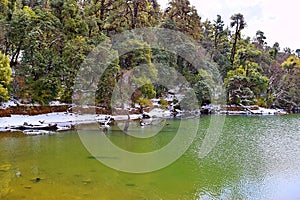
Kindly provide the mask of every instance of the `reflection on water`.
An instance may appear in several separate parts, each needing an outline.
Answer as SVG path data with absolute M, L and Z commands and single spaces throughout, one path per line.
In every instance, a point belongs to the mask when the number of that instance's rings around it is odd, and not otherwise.
M 9 136 L 0 133 L 0 199 L 197 199 L 201 200 L 212 199 L 262 199 L 291 200 L 300 198 L 300 116 L 296 115 L 289 116 L 261 117 L 241 117 L 233 116 L 227 117 L 224 128 L 216 147 L 204 158 L 200 158 L 199 151 L 210 121 L 210 117 L 200 118 L 200 125 L 198 134 L 194 142 L 185 154 L 173 164 L 161 170 L 145 174 L 127 174 L 110 169 L 102 164 L 84 148 L 76 132 L 66 132 L 48 136 L 32 136 L 24 137 L 20 135 Z M 125 149 L 135 152 L 145 152 L 162 147 L 170 142 L 174 136 L 180 121 L 167 121 L 168 125 L 161 128 L 161 133 L 148 138 L 135 138 L 120 131 L 118 126 L 113 127 L 111 131 L 106 134 L 113 143 Z M 138 133 L 139 128 L 132 123 L 130 131 L 134 131 L 133 135 Z M 118 159 L 117 155 L 112 158 L 103 156 L 102 159 Z M 140 134 L 147 134 L 148 129 L 143 129 Z

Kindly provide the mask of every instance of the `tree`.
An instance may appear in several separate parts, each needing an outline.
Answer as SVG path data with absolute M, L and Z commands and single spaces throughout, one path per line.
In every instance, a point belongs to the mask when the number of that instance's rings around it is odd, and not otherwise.
M 196 41 L 200 42 L 201 38 L 203 37 L 202 34 L 202 30 L 200 22 L 201 20 L 200 16 L 199 16 L 195 7 L 190 5 L 190 4 L 189 0 L 173 0 L 169 2 L 169 5 L 165 11 L 164 15 L 165 21 L 162 27 L 169 28 L 170 24 L 173 24 L 175 30 L 177 30 L 187 34 L 193 37 Z
M 266 44 L 265 40 L 266 38 L 264 34 L 265 33 L 259 30 L 256 32 L 256 39 L 258 43 L 261 48 Z
M 117 44 L 114 44 L 114 48 L 119 50 L 119 52 L 126 52 L 128 48 L 133 50 L 122 55 L 120 55 L 120 62 L 119 64 L 121 69 L 120 73 L 117 78 L 119 85 L 120 93 L 121 107 L 124 108 L 124 100 L 130 98 L 131 102 L 136 102 L 140 99 L 150 99 L 155 97 L 156 95 L 152 82 L 156 80 L 157 76 L 157 70 L 152 62 L 152 52 L 150 46 L 140 38 L 139 38 L 133 33 L 128 37 L 130 38 L 126 40 Z M 137 89 L 135 90 L 131 97 L 125 95 L 129 93 L 126 90 L 130 88 L 130 85 Z
M 292 54 L 292 50 L 288 47 L 285 47 L 283 50 L 286 54 L 291 55 Z
M 288 56 L 287 60 L 282 63 L 282 67 L 284 71 L 284 73 L 280 82 L 277 87 L 277 89 L 274 101 L 276 106 L 282 107 L 288 110 L 292 111 L 293 109 L 294 108 L 299 107 L 300 103 L 300 94 L 299 96 L 300 86 L 299 84 L 300 80 L 300 61 L 298 57 L 293 55 L 289 57 Z
M 7 101 L 9 98 L 10 97 L 8 91 L 8 87 L 12 79 L 11 80 L 12 71 L 10 67 L 10 64 L 9 57 L 5 55 L 0 52 L 0 103 L 3 102 Z
M 98 83 L 98 87 L 96 93 L 96 104 L 98 105 L 105 106 L 109 111 L 111 108 L 111 101 L 113 94 L 113 93 L 117 86 L 117 77 L 120 72 L 119 60 L 114 60 L 106 69 L 100 78 L 100 79 Z
M 300 49 L 296 49 L 296 51 L 295 51 L 297 54 L 298 58 L 300 58 Z
M 279 43 L 277 42 L 276 41 L 271 49 L 270 48 L 269 54 L 272 59 L 275 60 L 277 59 L 278 52 L 280 51 Z
M 86 36 L 88 31 L 88 27 L 86 23 L 83 19 L 84 16 L 82 15 L 81 10 L 76 0 L 66 0 L 68 1 L 64 1 L 61 12 L 62 16 L 61 22 L 63 26 L 63 29 L 65 33 L 65 36 L 69 39 L 75 38 L 77 36 Z
M 110 0 L 96 0 L 88 2 L 84 5 L 84 11 L 85 17 L 88 22 L 89 30 L 95 29 L 96 26 L 99 31 L 103 31 L 109 17 L 113 12 L 114 6 L 118 3 L 120 3 L 118 1 Z M 94 26 L 93 28 L 91 27 Z
M 10 65 L 13 69 L 18 63 L 21 52 L 24 48 L 24 46 L 28 44 L 30 42 L 28 39 L 29 34 L 30 30 L 32 27 L 33 18 L 35 17 L 35 12 L 30 8 L 26 6 L 22 9 L 18 10 L 14 12 L 14 14 L 9 22 L 9 29 L 6 38 L 7 36 L 6 49 L 6 54 L 10 56 L 11 60 Z
M 261 101 L 261 104 L 265 104 L 265 100 L 263 98 L 266 94 L 269 79 L 262 74 L 263 71 L 261 66 L 256 61 L 262 53 L 261 51 L 255 49 L 254 45 L 249 43 L 247 40 L 247 45 L 238 49 L 237 54 L 235 59 L 235 63 L 236 67 L 228 72 L 227 76 L 224 81 L 225 86 L 227 90 L 229 103 L 237 104 L 241 103 L 247 105 L 251 104 L 255 104 L 259 101 Z
M 22 0 L 22 7 L 27 6 L 33 9 L 38 7 L 41 8 L 47 8 L 48 6 L 49 0 Z
M 230 61 L 228 55 L 230 52 L 230 43 L 228 37 L 228 32 L 229 32 L 228 28 L 224 30 L 224 23 L 220 15 L 217 15 L 217 19 L 214 21 L 213 26 L 213 38 L 214 50 L 212 56 L 214 61 L 218 64 L 220 73 L 223 79 L 225 78 L 230 68 Z
M 231 54 L 230 59 L 232 67 L 234 63 L 234 60 L 237 48 L 237 42 L 240 38 L 241 40 L 241 31 L 246 27 L 246 23 L 242 14 L 239 13 L 232 16 L 231 17 L 232 23 L 231 21 L 230 26 L 231 28 L 235 27 L 235 31 L 233 41 L 233 45 L 231 50 Z
M 217 19 L 215 20 L 213 25 L 214 29 L 214 48 L 217 49 L 219 48 L 219 44 L 221 41 L 221 39 L 225 32 L 224 31 L 224 23 L 220 15 L 217 15 Z
M 26 40 L 30 41 L 23 44 L 22 51 L 22 57 L 20 65 L 21 66 L 16 75 L 18 80 L 21 77 L 26 77 L 26 87 L 20 88 L 16 91 L 19 97 L 26 98 L 30 97 L 33 102 L 38 102 L 42 104 L 46 104 L 58 97 L 58 95 L 61 91 L 61 81 L 60 77 L 63 71 L 62 64 L 61 66 L 62 61 L 60 53 L 62 42 L 61 24 L 58 18 L 55 17 L 52 13 L 45 9 L 41 8 L 37 8 L 32 16 L 30 20 L 30 25 L 27 29 L 28 33 Z
M 158 4 L 156 0 L 129 0 L 121 1 L 119 0 L 114 2 L 113 8 L 109 11 L 104 28 L 107 35 L 109 35 L 122 32 L 126 30 L 131 30 L 137 28 L 149 27 L 153 27 L 158 25 L 161 18 L 161 12 Z
M 73 87 L 75 79 L 77 75 L 77 73 L 81 65 L 86 58 L 87 56 L 95 47 L 92 43 L 91 45 L 86 37 L 78 36 L 74 38 L 66 42 L 67 43 L 63 46 L 62 53 L 63 62 L 61 68 L 62 66 L 63 71 L 61 73 L 61 77 L 63 90 L 61 98 L 62 101 L 70 103 L 72 101 Z

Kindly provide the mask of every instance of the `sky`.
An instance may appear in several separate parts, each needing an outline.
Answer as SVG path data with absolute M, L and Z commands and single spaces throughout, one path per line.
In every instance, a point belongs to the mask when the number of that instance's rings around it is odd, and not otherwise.
M 242 13 L 248 26 L 242 31 L 242 35 L 254 38 L 258 29 L 265 33 L 267 45 L 272 46 L 275 42 L 279 42 L 282 51 L 286 46 L 293 50 L 300 49 L 300 18 L 298 13 L 300 13 L 300 0 L 226 0 L 190 0 L 191 5 L 195 6 L 200 16 L 202 22 L 207 19 L 211 21 L 216 19 L 217 14 L 221 15 L 226 27 L 230 25 L 230 17 L 237 13 Z M 166 8 L 168 0 L 158 0 L 162 8 Z

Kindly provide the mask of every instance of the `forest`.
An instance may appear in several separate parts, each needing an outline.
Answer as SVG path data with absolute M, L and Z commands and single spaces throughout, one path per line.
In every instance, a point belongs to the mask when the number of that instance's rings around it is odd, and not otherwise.
M 226 100 L 228 104 L 256 105 L 264 107 L 281 108 L 290 111 L 300 106 L 300 49 L 293 50 L 287 47 L 280 47 L 280 41 L 270 45 L 265 42 L 267 37 L 262 30 L 258 30 L 254 36 L 243 36 L 243 31 L 247 26 L 247 22 L 242 13 L 233 13 L 230 19 L 230 24 L 226 25 L 221 16 L 216 14 L 216 18 L 203 21 L 194 6 L 187 0 L 170 0 L 166 9 L 162 10 L 157 0 L 0 0 L 0 102 L 16 99 L 25 103 L 38 103 L 45 106 L 52 101 L 59 101 L 65 103 L 72 103 L 72 98 L 75 78 L 81 64 L 97 46 L 114 35 L 122 32 L 139 28 L 156 27 L 179 31 L 191 37 L 205 49 L 205 54 L 218 69 L 226 92 Z M 157 71 L 152 63 L 157 62 L 176 69 L 184 76 L 194 90 L 200 105 L 214 103 L 209 92 L 210 84 L 205 71 L 192 69 L 186 60 L 172 52 L 164 51 L 164 49 L 151 49 L 146 40 L 141 40 L 133 35 L 132 43 L 140 48 L 135 51 L 121 56 L 111 64 L 99 80 L 95 104 L 109 109 L 111 105 L 111 96 L 116 85 L 133 67 L 140 63 L 147 64 L 149 74 L 156 77 Z M 149 104 L 151 98 L 162 98 L 167 91 L 163 86 L 150 83 L 144 80 L 144 85 L 132 95 L 131 100 L 142 104 Z M 140 81 L 132 77 L 131 83 Z M 111 48 L 112 44 L 103 48 Z

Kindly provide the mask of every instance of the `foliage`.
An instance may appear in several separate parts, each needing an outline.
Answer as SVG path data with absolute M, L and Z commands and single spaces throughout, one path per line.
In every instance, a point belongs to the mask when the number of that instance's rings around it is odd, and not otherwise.
M 7 101 L 9 98 L 8 87 L 11 81 L 12 70 L 11 70 L 9 62 L 10 62 L 8 56 L 5 55 L 0 52 L 0 103 L 3 102 Z
M 143 107 L 152 106 L 153 105 L 150 99 L 144 98 L 140 98 L 135 102 L 137 103 L 141 106 Z
M 160 104 L 163 109 L 166 109 L 168 105 L 168 101 L 164 99 L 161 98 L 160 100 Z
M 199 43 L 202 37 L 202 31 L 200 21 L 201 19 L 197 12 L 196 8 L 193 6 L 191 6 L 189 0 L 181 1 L 183 0 L 170 0 L 169 5 L 165 11 L 164 16 L 165 14 L 165 22 L 163 23 L 163 27 L 168 28 L 169 28 L 180 31 L 187 34 L 191 36 Z
M 230 60 L 232 65 L 234 64 L 234 60 L 237 48 L 237 43 L 240 38 L 241 40 L 241 31 L 246 27 L 246 23 L 242 14 L 239 13 L 232 16 L 231 17 L 231 21 L 230 26 L 231 28 L 235 28 L 235 31 L 233 37 L 233 45 L 231 51 Z
M 235 69 L 229 71 L 226 78 L 224 82 L 228 92 L 228 99 L 230 103 L 238 104 L 242 103 L 247 105 L 252 104 L 256 104 L 259 98 L 261 102 L 261 98 L 266 92 L 268 84 L 269 79 L 261 74 L 262 70 L 263 71 L 260 65 L 255 61 L 260 57 L 261 51 L 255 49 L 253 45 L 248 44 L 247 46 L 242 48 L 238 50 L 235 61 Z
M 148 44 L 138 39 L 133 38 L 125 41 L 124 43 L 116 44 L 120 52 L 126 52 L 126 49 L 133 49 L 132 51 L 120 56 L 120 66 L 123 73 L 130 72 L 131 75 L 129 80 L 128 84 L 138 88 L 131 97 L 133 102 L 141 98 L 154 98 L 156 95 L 152 82 L 156 81 L 157 75 L 157 70 L 153 64 L 151 60 L 152 52 Z M 119 77 L 124 79 L 126 77 L 122 76 L 124 77 Z
M 282 63 L 282 66 L 284 73 L 277 87 L 277 93 L 274 101 L 278 106 L 287 108 L 291 110 L 296 107 L 299 107 L 300 103 L 300 84 L 299 86 L 300 78 L 300 59 L 296 56 L 295 55 L 288 57 L 287 60 Z
M 195 7 L 191 5 L 190 1 L 174 0 L 169 1 L 167 8 L 163 11 L 156 0 L 94 0 L 90 1 L 62 0 L 0 0 L 0 20 L 1 82 L 0 87 L 1 101 L 7 100 L 10 94 L 15 98 L 46 104 L 54 100 L 71 103 L 74 90 L 74 83 L 79 69 L 84 65 L 86 71 L 85 75 L 92 78 L 96 83 L 96 104 L 110 108 L 113 94 L 125 104 L 144 101 L 154 97 L 161 98 L 171 88 L 177 88 L 181 94 L 188 90 L 185 99 L 181 103 L 190 108 L 213 102 L 212 91 L 217 78 L 222 80 L 228 96 L 228 103 L 257 104 L 263 106 L 274 106 L 291 110 L 299 105 L 299 61 L 300 49 L 294 51 L 287 47 L 281 50 L 278 42 L 269 47 L 266 41 L 267 36 L 262 30 L 258 30 L 251 40 L 250 37 L 242 37 L 242 32 L 246 27 L 246 21 L 242 13 L 232 14 L 230 24 L 226 25 L 220 14 L 213 20 L 202 21 Z M 150 42 L 155 38 L 145 38 L 136 35 L 132 32 L 128 33 L 128 40 L 117 44 L 109 40 L 113 34 L 144 27 L 161 27 L 179 31 L 189 36 L 204 47 L 206 52 L 199 55 L 197 66 L 174 52 L 169 52 L 159 46 L 150 48 Z M 201 50 L 197 45 L 186 42 L 181 38 L 171 38 L 170 42 L 177 40 L 185 43 L 178 48 L 197 53 Z M 89 55 L 92 51 L 101 54 L 93 60 Z M 191 99 L 193 94 L 199 104 L 194 105 Z M 98 69 L 102 76 L 92 72 L 92 68 Z M 129 93 L 131 88 L 135 88 L 134 94 Z M 216 71 L 220 72 L 221 77 L 216 76 Z M 97 49 L 98 44 L 102 44 L 101 48 Z M 13 81 L 10 83 L 13 70 Z M 127 98 L 131 102 L 124 102 Z

